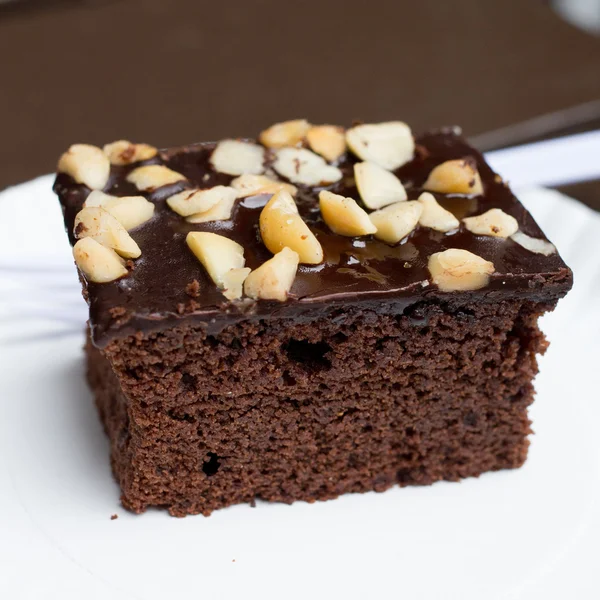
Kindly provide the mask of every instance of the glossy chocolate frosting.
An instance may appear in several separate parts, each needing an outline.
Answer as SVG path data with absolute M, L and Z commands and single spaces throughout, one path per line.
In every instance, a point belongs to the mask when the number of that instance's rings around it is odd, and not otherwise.
M 272 256 L 261 241 L 258 229 L 259 213 L 271 195 L 258 195 L 237 200 L 231 220 L 191 225 L 168 207 L 164 199 L 188 187 L 206 188 L 230 184 L 232 177 L 213 171 L 209 161 L 215 143 L 204 143 L 163 151 L 155 159 L 124 167 L 112 166 L 110 179 L 104 191 L 117 196 L 141 194 L 126 179 L 127 174 L 141 164 L 161 163 L 186 176 L 188 181 L 160 188 L 144 195 L 156 206 L 154 217 L 130 233 L 143 251 L 129 275 L 111 283 L 96 284 L 83 279 L 84 292 L 90 307 L 90 323 L 93 342 L 101 348 L 116 337 L 157 330 L 185 321 L 201 324 L 213 335 L 235 321 L 275 316 L 284 318 L 309 319 L 319 315 L 343 315 L 343 306 L 358 304 L 377 311 L 409 314 L 420 323 L 418 307 L 431 300 L 455 306 L 475 300 L 485 302 L 524 298 L 548 303 L 564 295 L 572 286 L 572 273 L 557 253 L 549 256 L 532 253 L 511 240 L 475 235 L 461 227 L 457 232 L 445 234 L 421 226 L 398 245 L 391 246 L 372 237 L 350 238 L 333 234 L 321 220 L 318 205 L 318 188 L 300 187 L 296 200 L 300 213 L 323 246 L 325 258 L 323 263 L 315 266 L 300 265 L 288 302 L 242 300 L 229 303 L 217 288 L 185 243 L 186 234 L 191 231 L 211 231 L 232 238 L 245 248 L 246 266 L 254 269 Z M 483 213 L 492 208 L 499 208 L 517 219 L 521 231 L 532 237 L 546 239 L 540 228 L 502 180 L 495 175 L 478 152 L 469 146 L 453 128 L 425 134 L 417 139 L 416 158 L 396 171 L 407 190 L 409 199 L 416 199 L 427 176 L 435 166 L 447 160 L 468 157 L 475 159 L 484 187 L 484 194 L 476 197 L 434 194 L 440 203 L 459 218 Z M 442 293 L 430 281 L 427 262 L 430 255 L 449 248 L 464 248 L 494 263 L 495 269 L 488 286 L 477 291 Z M 63 207 L 66 229 L 73 244 L 73 221 L 90 191 L 64 174 L 59 174 L 54 187 Z M 325 189 L 360 200 L 353 178 L 354 157 L 349 153 L 338 162 L 345 178 Z

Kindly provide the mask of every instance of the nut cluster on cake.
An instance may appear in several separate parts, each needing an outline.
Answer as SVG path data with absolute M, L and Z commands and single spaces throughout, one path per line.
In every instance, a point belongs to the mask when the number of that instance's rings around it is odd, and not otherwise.
M 245 266 L 244 247 L 225 235 L 204 231 L 190 231 L 185 238 L 188 246 L 225 297 L 231 301 L 243 298 L 286 301 L 300 264 L 317 265 L 328 259 L 318 238 L 300 214 L 295 199 L 299 189 L 312 188 L 318 199 L 320 218 L 334 235 L 353 238 L 370 237 L 392 246 L 405 243 L 417 228 L 427 228 L 449 237 L 462 230 L 477 236 L 508 238 L 533 253 L 551 255 L 556 249 L 547 240 L 533 238 L 520 231 L 517 219 L 496 207 L 481 214 L 460 219 L 440 204 L 434 194 L 472 197 L 486 193 L 475 161 L 470 156 L 445 161 L 433 167 L 417 193 L 406 188 L 396 171 L 415 158 L 415 142 L 410 128 L 402 121 L 357 125 L 346 130 L 334 125 L 313 125 L 302 119 L 274 124 L 259 135 L 258 142 L 229 139 L 216 143 L 209 160 L 214 172 L 232 177 L 230 184 L 202 187 L 192 183 L 182 174 L 156 162 L 161 155 L 155 147 L 121 140 L 101 148 L 77 143 L 61 156 L 57 169 L 91 190 L 75 220 L 73 253 L 79 269 L 90 282 L 107 283 L 126 276 L 142 253 L 135 239 L 135 229 L 153 218 L 156 206 L 143 195 L 160 188 L 184 182 L 186 186 L 165 199 L 169 209 L 193 225 L 231 219 L 237 199 L 266 194 L 271 196 L 261 210 L 258 224 L 261 242 L 273 256 L 253 270 Z M 461 248 L 450 248 L 428 256 L 429 281 L 442 292 L 485 288 L 495 270 L 493 262 Z M 137 164 L 125 179 L 141 193 L 134 196 L 115 196 L 105 193 L 112 169 Z M 334 192 L 335 185 L 345 177 L 339 162 L 350 152 L 356 159 L 351 177 L 357 192 L 355 199 Z

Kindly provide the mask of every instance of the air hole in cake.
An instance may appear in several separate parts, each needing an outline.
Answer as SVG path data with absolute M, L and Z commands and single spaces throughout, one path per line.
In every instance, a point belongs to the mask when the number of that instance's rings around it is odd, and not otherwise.
M 305 340 L 299 340 L 291 339 L 288 343 L 283 345 L 282 348 L 285 352 L 290 360 L 300 363 L 314 370 L 319 369 L 331 368 L 331 362 L 324 356 L 331 351 L 331 346 L 324 342 L 320 342 L 312 343 Z
M 411 428 L 410 426 L 405 429 L 405 433 L 406 437 L 414 437 L 416 433 L 416 431 L 412 426 Z
M 285 385 L 291 386 L 296 385 L 296 379 L 287 371 L 286 370 L 283 374 L 282 378 L 284 382 Z
M 476 316 L 473 310 L 465 309 L 466 308 L 463 308 L 456 310 L 454 314 L 458 318 L 463 319 L 467 321 L 472 322 L 475 320 Z
M 401 484 L 405 484 L 411 482 L 413 479 L 412 473 L 412 469 L 408 468 L 402 468 L 397 471 L 396 476 L 396 480 Z
M 494 360 L 488 360 L 483 362 L 482 369 L 483 370 L 487 372 L 492 372 L 495 368 L 496 364 Z
M 188 373 L 184 373 L 181 378 L 180 382 L 182 387 L 187 390 L 191 390 L 195 388 L 195 380 L 193 376 Z
M 531 393 L 529 389 L 525 388 L 523 388 L 515 395 L 511 398 L 510 397 L 510 402 L 513 403 L 520 402 L 524 400 L 527 401 L 529 397 L 530 392 Z
M 404 317 L 408 317 L 412 325 L 417 326 L 422 328 L 429 326 L 429 315 L 426 310 L 426 307 L 422 303 L 418 303 L 410 307 L 406 310 L 403 315 L 396 316 L 397 323 L 401 323 Z
M 352 469 L 357 467 L 360 463 L 358 459 L 355 454 L 351 454 L 348 460 L 348 468 Z
M 343 310 L 339 310 L 339 309 L 334 311 L 331 315 L 330 319 L 333 324 L 339 325 L 344 323 L 348 320 L 348 316 Z
M 477 424 L 477 420 L 478 422 L 477 416 L 472 412 L 468 412 L 463 418 L 463 423 L 468 426 L 475 427 Z
M 375 349 L 378 351 L 385 351 L 388 344 L 393 344 L 396 339 L 396 338 L 388 336 L 381 337 L 383 338 L 378 339 L 375 345 Z
M 183 412 L 178 412 L 174 409 L 167 410 L 167 415 L 173 420 L 180 421 L 184 421 L 190 423 L 195 423 L 196 419 L 191 415 L 187 413 Z
M 204 343 L 212 348 L 217 348 L 219 345 L 219 341 L 213 336 L 207 336 Z
M 339 332 L 330 338 L 332 342 L 336 344 L 340 344 L 345 342 L 348 340 L 348 336 L 340 332 Z
M 219 469 L 221 465 L 219 458 L 217 454 L 209 451 L 207 455 L 209 460 L 205 460 L 202 467 L 203 472 L 209 477 L 215 475 Z

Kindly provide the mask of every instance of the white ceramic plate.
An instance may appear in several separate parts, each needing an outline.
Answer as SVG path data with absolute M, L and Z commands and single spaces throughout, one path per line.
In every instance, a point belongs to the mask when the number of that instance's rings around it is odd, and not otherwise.
M 334 501 L 313 504 L 240 506 L 218 511 L 210 517 L 173 518 L 157 510 L 135 517 L 119 507 L 119 491 L 110 473 L 107 444 L 85 383 L 81 348 L 86 315 L 57 203 L 50 191 L 51 178 L 46 177 L 0 193 L 0 598 L 11 599 L 109 600 L 203 598 L 208 600 L 249 598 L 286 600 L 330 598 L 351 599 L 401 598 L 460 600 L 600 598 L 600 514 L 600 377 L 600 215 L 552 191 L 532 190 L 520 194 L 575 272 L 575 289 L 542 324 L 553 344 L 541 361 L 537 399 L 531 411 L 535 429 L 529 459 L 521 470 L 489 474 L 459 483 L 439 483 L 430 487 L 394 489 L 382 494 L 349 495 Z

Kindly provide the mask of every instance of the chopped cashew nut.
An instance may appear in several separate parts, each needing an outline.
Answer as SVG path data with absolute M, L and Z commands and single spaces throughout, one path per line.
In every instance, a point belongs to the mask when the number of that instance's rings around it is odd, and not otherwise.
M 413 231 L 417 225 L 422 212 L 422 205 L 417 201 L 406 201 L 392 204 L 370 214 L 370 218 L 377 229 L 374 237 L 390 244 L 394 244 L 399 242 Z
M 186 221 L 190 223 L 203 223 L 230 219 L 233 211 L 233 206 L 237 197 L 229 195 L 222 199 L 210 209 L 204 212 L 194 214 L 186 218 Z
M 274 254 L 279 252 L 286 246 L 298 253 L 301 263 L 318 264 L 323 261 L 323 250 L 317 239 L 299 215 L 295 202 L 289 193 L 284 190 L 280 190 L 270 199 L 261 212 L 259 220 L 261 237 L 266 247 Z
M 269 148 L 279 148 L 289 146 L 296 146 L 302 142 L 310 128 L 310 124 L 304 119 L 298 120 L 291 120 L 275 124 L 260 133 L 259 140 L 263 145 Z
M 226 237 L 210 232 L 189 232 L 186 238 L 187 245 L 204 267 L 215 284 L 222 290 L 226 290 L 230 295 L 234 295 L 239 281 L 246 272 L 242 272 L 245 264 L 243 247 L 236 242 Z M 235 273 L 230 273 L 233 269 Z
M 126 258 L 137 258 L 141 255 L 141 251 L 139 247 L 119 221 L 107 211 L 99 207 L 88 207 L 83 209 L 75 216 L 74 227 L 74 234 L 77 239 L 88 238 L 92 238 L 99 243 L 114 250 L 120 255 Z
M 421 226 L 430 228 L 442 232 L 448 232 L 458 228 L 460 224 L 459 220 L 449 211 L 445 209 L 440 205 L 432 194 L 427 192 L 424 192 L 417 198 L 423 209 L 419 221 Z
M 60 157 L 57 168 L 58 172 L 65 173 L 71 176 L 76 182 L 84 185 L 93 190 L 102 190 L 107 184 L 110 172 L 110 161 L 100 148 L 92 145 L 84 144 L 74 144 Z
M 474 234 L 479 235 L 503 238 L 508 238 L 518 231 L 518 224 L 517 220 L 500 209 L 491 209 L 480 215 L 463 219 L 466 228 Z
M 323 219 L 330 229 L 336 234 L 350 237 L 366 235 L 375 233 L 377 229 L 370 219 L 368 214 L 358 205 L 354 199 L 348 198 L 324 190 L 319 193 L 320 208 Z
M 237 191 L 237 195 L 241 198 L 261 194 L 273 194 L 281 189 L 285 189 L 294 197 L 297 192 L 297 188 L 290 184 L 274 180 L 269 177 L 262 175 L 244 174 L 233 180 L 230 185 Z
M 289 148 L 285 147 L 276 151 L 276 156 L 273 167 L 280 175 L 295 183 L 311 186 L 325 185 L 339 181 L 343 176 L 341 171 L 336 167 L 330 165 L 320 156 L 304 148 Z
M 347 130 L 346 139 L 348 146 L 354 154 L 364 161 L 373 162 L 388 170 L 394 170 L 413 159 L 415 146 L 411 130 L 404 122 L 397 121 L 374 124 L 367 124 L 359 125 Z
M 219 185 L 209 189 L 199 190 L 186 190 L 167 198 L 167 204 L 173 211 L 182 216 L 186 217 L 200 213 L 205 213 L 219 203 L 224 201 L 226 202 L 235 200 L 237 196 L 236 190 L 231 187 Z
M 105 155 L 109 158 L 111 164 L 118 165 L 126 165 L 150 159 L 157 155 L 158 151 L 156 147 L 141 143 L 133 143 L 127 140 L 119 140 L 104 146 L 103 151 Z
M 340 127 L 331 125 L 311 126 L 306 135 L 307 141 L 312 151 L 322 156 L 329 162 L 335 162 L 345 154 L 346 150 L 346 141 L 344 129 Z
M 236 140 L 223 140 L 217 144 L 211 156 L 210 161 L 214 169 L 219 172 L 236 176 L 244 174 L 260 174 L 264 172 L 265 151 L 263 147 L 253 143 Z
M 548 256 L 556 253 L 557 251 L 555 246 L 548 241 L 541 239 L 531 237 L 520 231 L 518 231 L 509 237 L 515 242 L 531 252 Z
M 373 162 L 362 162 L 354 164 L 354 172 L 356 184 L 363 203 L 369 208 L 375 210 L 396 202 L 407 200 L 407 195 L 405 189 L 400 181 L 394 174 Z
M 139 191 L 151 191 L 157 188 L 168 185 L 173 184 L 186 179 L 183 175 L 172 170 L 162 165 L 146 165 L 135 169 L 126 177 L 127 181 L 134 184 Z
M 143 196 L 138 196 L 116 197 L 96 190 L 91 192 L 84 202 L 83 208 L 94 207 L 100 207 L 106 210 L 121 223 L 124 228 L 129 231 L 151 219 L 154 213 L 155 208 L 154 204 L 145 199 Z
M 460 249 L 449 249 L 434 254 L 429 258 L 428 267 L 431 274 L 433 283 L 437 285 L 440 290 L 445 292 L 475 290 L 485 287 L 489 282 L 489 276 L 495 271 L 493 263 L 486 260 L 468 251 Z
M 244 283 L 244 291 L 249 298 L 259 299 L 285 301 L 295 278 L 299 261 L 299 255 L 288 247 L 284 248 L 263 264 L 249 274 Z
M 124 260 L 113 250 L 102 245 L 92 238 L 84 238 L 76 242 L 73 248 L 73 254 L 76 264 L 88 280 L 97 283 L 105 283 L 113 281 L 122 277 L 128 273 L 124 265 Z
M 475 161 L 467 158 L 463 159 L 449 160 L 435 167 L 430 173 L 427 179 L 423 185 L 423 189 L 430 191 L 451 194 L 463 194 L 478 195 L 483 193 L 483 189 L 481 179 L 477 169 Z

